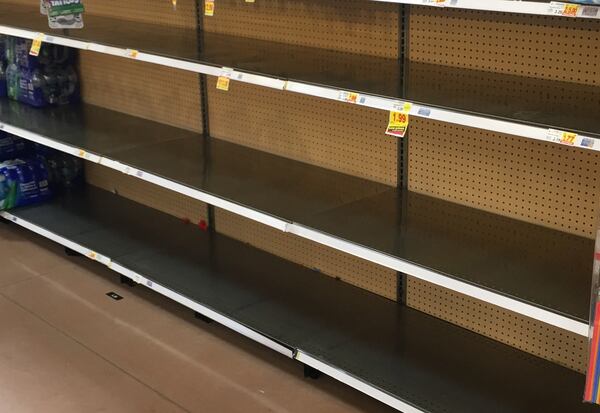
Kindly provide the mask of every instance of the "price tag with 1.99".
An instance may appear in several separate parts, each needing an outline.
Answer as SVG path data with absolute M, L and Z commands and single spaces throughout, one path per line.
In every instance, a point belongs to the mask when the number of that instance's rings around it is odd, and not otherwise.
M 409 115 L 412 105 L 409 103 L 402 103 L 404 104 L 395 105 L 394 110 L 390 111 L 389 120 L 387 128 L 385 133 L 388 135 L 402 138 L 404 137 L 408 129 L 410 115 Z

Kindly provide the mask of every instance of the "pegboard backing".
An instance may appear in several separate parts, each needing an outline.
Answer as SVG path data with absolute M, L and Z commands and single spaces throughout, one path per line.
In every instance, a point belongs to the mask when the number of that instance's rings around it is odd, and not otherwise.
M 591 19 L 575 19 L 556 17 L 416 6 L 411 8 L 409 20 L 409 60 L 496 72 L 507 73 L 530 77 L 561 80 L 571 82 L 595 85 L 600 84 L 598 73 L 600 66 L 600 21 Z
M 345 282 L 393 300 L 397 299 L 397 286 L 396 273 L 391 270 L 321 245 L 294 235 L 285 233 L 220 209 L 215 209 L 216 231 L 249 244 L 290 261 L 300 264 L 329 276 L 336 277 Z
M 414 191 L 458 203 L 590 238 L 594 237 L 599 210 L 600 176 L 600 153 L 569 147 L 440 122 L 415 118 L 411 125 L 409 144 L 409 188 Z
M 283 92 L 232 81 L 229 92 L 216 90 L 216 78 L 208 77 L 208 105 L 210 109 L 210 127 L 212 136 L 246 146 L 315 165 L 390 185 L 397 185 L 397 140 L 384 134 L 389 115 L 383 111 L 287 92 Z
M 414 308 L 527 352 L 580 372 L 585 372 L 587 359 L 587 338 L 489 304 L 475 299 L 408 276 L 407 283 L 407 305 Z
M 199 76 L 195 73 L 128 59 L 91 52 L 81 51 L 80 56 L 80 73 L 82 89 L 82 97 L 85 102 L 151 120 L 199 132 L 202 130 Z
M 216 0 L 214 16 L 204 18 L 204 26 L 206 31 L 279 42 L 363 54 L 394 58 L 398 58 L 399 18 L 399 8 L 397 4 L 375 2 L 364 0 L 294 0 L 262 0 L 247 4 L 244 0 Z
M 490 251 L 496 251 L 508 260 L 514 258 L 514 251 L 521 251 L 531 260 L 544 261 L 549 267 L 568 268 L 573 277 L 583 278 L 583 283 L 587 283 L 592 273 L 593 243 L 588 239 L 563 232 L 553 232 L 550 237 L 547 229 L 539 225 L 526 225 L 521 222 L 500 215 L 479 210 L 468 210 L 455 203 L 450 203 L 411 192 L 406 201 L 406 213 L 404 217 L 404 230 L 409 238 L 413 234 L 425 234 L 439 240 L 450 239 L 461 244 L 461 248 L 482 247 Z M 537 288 L 530 280 L 522 280 L 522 287 Z M 587 289 L 578 292 L 587 296 Z M 411 251 L 410 243 L 405 249 Z M 488 285 L 494 289 L 500 286 Z M 505 246 L 511 245 L 510 252 Z
M 188 220 L 193 224 L 198 224 L 202 221 L 207 221 L 207 205 L 200 201 L 185 196 L 170 190 L 166 189 L 94 163 L 86 162 L 86 168 L 85 172 L 87 182 L 92 185 L 117 194 L 131 200 L 158 210 L 182 219 Z
M 91 14 L 160 25 L 180 27 L 195 28 L 197 24 L 196 9 L 196 0 L 178 0 L 175 11 L 170 0 L 85 0 L 86 14 Z
M 432 102 L 450 107 L 485 113 L 491 106 L 491 114 L 500 108 L 506 108 L 506 115 L 524 119 L 531 119 L 545 113 L 556 113 L 557 101 L 561 107 L 569 108 L 569 113 L 589 114 L 591 109 L 600 107 L 600 88 L 579 84 L 570 84 L 542 79 L 529 79 L 525 81 L 520 77 L 512 75 L 493 73 L 477 70 L 467 70 L 460 68 L 453 68 L 425 63 L 411 62 L 409 66 L 407 85 L 409 97 L 421 101 Z M 581 119 L 572 119 L 573 125 L 582 124 Z M 522 110 L 517 112 L 515 101 Z M 552 124 L 552 118 L 547 122 Z
M 195 0 L 178 0 L 176 10 L 174 10 L 170 0 L 86 0 L 83 2 L 85 7 L 84 22 L 85 24 L 85 15 L 95 15 L 167 26 L 194 28 L 197 26 L 196 8 L 196 4 Z M 39 7 L 39 0 L 1 0 L 6 3 L 19 4 L 34 7 Z

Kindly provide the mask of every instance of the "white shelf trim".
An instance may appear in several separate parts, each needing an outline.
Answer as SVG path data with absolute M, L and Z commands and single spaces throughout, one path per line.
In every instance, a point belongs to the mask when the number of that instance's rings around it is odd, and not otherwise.
M 425 412 L 384 392 L 373 386 L 349 374 L 344 371 L 325 363 L 298 349 L 295 359 L 341 382 L 390 406 L 403 413 L 425 413 Z
M 340 101 L 340 93 L 346 91 L 335 88 L 314 85 L 297 81 L 287 81 L 264 75 L 260 75 L 167 57 L 136 51 L 132 55 L 132 49 L 119 48 L 91 42 L 80 41 L 53 35 L 44 35 L 43 42 L 127 58 L 212 76 L 220 76 L 226 72 L 232 80 L 264 87 L 280 90 L 285 90 L 306 95 Z M 431 107 L 414 102 L 406 101 L 414 104 L 410 112 L 411 116 L 427 118 L 459 125 L 519 136 L 559 144 L 549 138 L 549 129 L 484 116 L 467 114 L 460 111 Z M 396 99 L 387 98 L 361 93 L 358 97 L 356 104 L 386 111 L 392 110 L 401 102 Z M 600 139 L 579 135 L 574 146 L 584 150 L 600 151 Z M 8 26 L 0 25 L 0 33 L 30 39 L 37 37 L 40 33 L 27 30 L 13 28 Z M 510 1 L 496 1 L 500 3 L 506 3 Z
M 289 222 L 184 185 L 172 181 L 157 175 L 134 168 L 111 159 L 90 153 L 80 148 L 60 143 L 51 139 L 5 123 L 0 123 L 0 129 L 21 137 L 99 164 L 120 172 L 212 205 L 279 230 L 290 233 L 383 266 L 418 278 L 523 315 L 580 335 L 587 337 L 589 332 L 588 325 L 552 312 L 447 276 L 397 258 L 318 231 L 296 223 Z
M 551 10 L 551 1 L 543 2 L 524 1 L 514 0 L 447 0 L 441 4 L 431 0 L 371 0 L 371 1 L 412 5 L 428 6 L 442 8 L 446 7 L 450 8 L 515 13 L 548 16 L 556 16 Z M 581 18 L 600 19 L 600 11 L 596 5 L 590 5 L 578 4 L 579 8 L 576 18 Z M 577 3 L 561 2 L 567 4 L 575 4 Z
M 183 296 L 113 261 L 107 257 L 100 256 L 83 246 L 51 232 L 28 221 L 17 217 L 9 212 L 3 211 L 0 215 L 1 217 L 57 243 L 73 250 L 93 260 L 100 262 L 115 272 L 128 278 L 180 304 L 213 320 L 226 327 L 287 357 L 294 359 L 314 368 L 353 388 L 366 394 L 404 413 L 425 413 L 420 410 L 335 367 L 318 360 L 300 350 L 294 351 L 241 324 Z
M 143 276 L 113 261 L 109 257 L 105 257 L 83 246 L 51 232 L 26 220 L 17 217 L 9 212 L 3 211 L 0 216 L 46 238 L 73 250 L 95 261 L 97 261 L 118 273 L 157 292 L 158 293 L 175 301 L 194 311 L 199 313 L 238 333 L 255 341 L 277 352 L 290 358 L 294 358 L 294 351 L 268 338 L 229 318 L 224 316 L 205 306 L 195 302 L 184 296 L 177 293 L 170 289 L 150 280 Z
M 561 315 L 553 312 L 506 296 L 442 274 L 403 260 L 338 238 L 304 226 L 296 223 L 289 225 L 287 231 L 299 236 L 366 260 L 434 284 L 523 315 L 580 335 L 587 337 L 589 328 L 588 324 Z

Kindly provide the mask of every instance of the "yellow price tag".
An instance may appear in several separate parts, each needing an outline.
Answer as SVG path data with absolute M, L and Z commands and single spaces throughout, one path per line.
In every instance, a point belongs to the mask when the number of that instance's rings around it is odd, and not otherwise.
M 205 0 L 205 8 L 204 12 L 205 16 L 213 16 L 215 7 L 214 0 Z
M 135 59 L 138 57 L 139 51 L 134 49 L 126 49 L 125 56 L 130 58 Z
M 577 17 L 577 14 L 579 9 L 579 5 L 575 4 L 565 4 L 562 14 L 563 16 L 572 17 Z
M 409 113 L 412 106 L 410 103 L 405 103 L 401 106 L 397 106 L 397 110 L 390 111 L 389 120 L 387 128 L 385 133 L 388 135 L 402 138 L 405 136 L 408 129 L 409 123 Z
M 29 54 L 33 56 L 38 56 L 41 48 L 43 37 L 44 39 L 44 34 L 42 33 L 38 33 L 35 37 L 32 42 L 32 45 Z
M 246 3 L 255 3 L 255 0 L 245 0 Z
M 547 133 L 546 139 L 553 142 L 565 145 L 573 146 L 577 143 L 577 139 L 579 135 L 576 133 L 569 132 L 553 129 L 549 129 Z M 587 147 L 588 146 L 583 144 L 585 143 L 582 141 L 583 146 Z M 585 144 L 591 143 L 586 141 Z
M 97 258 L 97 253 L 96 253 L 92 251 L 91 250 L 88 254 L 88 257 L 91 259 L 96 260 Z
M 569 17 L 577 17 L 581 5 L 576 4 L 559 2 L 553 0 L 550 4 L 549 12 L 553 15 Z
M 575 145 L 578 134 L 575 133 L 563 132 L 560 141 L 560 143 L 567 145 Z
M 219 76 L 217 82 L 216 88 L 219 90 L 227 91 L 229 90 L 230 78 L 225 76 Z
M 354 92 L 349 92 L 343 91 L 339 93 L 339 100 L 349 103 L 351 103 L 355 104 L 358 102 L 359 94 Z

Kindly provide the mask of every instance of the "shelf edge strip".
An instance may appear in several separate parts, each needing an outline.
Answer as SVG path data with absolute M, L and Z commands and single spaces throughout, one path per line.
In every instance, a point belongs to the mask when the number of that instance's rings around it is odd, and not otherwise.
M 0 129 L 20 137 L 55 149 L 106 167 L 116 170 L 120 172 L 187 196 L 218 207 L 277 229 L 284 232 L 289 222 L 274 217 L 240 205 L 238 204 L 166 179 L 154 174 L 137 169 L 108 158 L 89 152 L 84 149 L 58 142 L 52 139 L 2 122 L 0 125 Z
M 107 257 L 101 255 L 77 243 L 71 241 L 26 220 L 20 218 L 8 212 L 4 211 L 0 213 L 0 217 L 10 221 L 48 239 L 73 250 L 83 255 L 92 260 L 97 261 L 114 271 L 170 299 L 217 322 L 222 325 L 275 351 L 290 358 L 294 358 L 294 351 L 239 323 L 217 312 L 194 301 L 135 272 L 126 268 Z
M 383 266 L 451 290 L 497 306 L 502 308 L 543 322 L 582 336 L 587 337 L 589 332 L 588 324 L 564 316 L 545 309 L 506 296 L 442 274 L 400 259 L 341 239 L 304 226 L 294 223 L 288 226 L 287 231 L 294 234 L 321 244 Z
M 446 0 L 446 4 L 441 5 L 433 0 L 370 0 L 377 2 L 391 3 L 422 6 L 428 6 L 440 8 L 447 8 L 475 10 L 514 13 L 540 15 L 545 16 L 557 16 L 551 10 L 550 2 L 544 3 L 527 1 L 503 0 L 453 0 Z M 589 4 L 576 4 L 580 7 L 576 18 L 596 19 L 600 19 L 600 13 L 587 15 L 583 10 L 584 7 L 597 7 L 597 5 Z
M 368 395 L 377 400 L 404 413 L 425 413 L 425 411 L 418 409 L 411 405 L 386 393 L 371 385 L 335 367 L 321 361 L 306 353 L 299 349 L 294 358 L 304 364 L 314 368 L 323 373 L 363 393 Z
M 44 42 L 107 54 L 141 61 L 212 76 L 227 76 L 233 80 L 264 87 L 288 91 L 331 100 L 342 101 L 339 94 L 346 91 L 336 88 L 319 86 L 297 81 L 288 81 L 263 75 L 259 75 L 236 70 L 141 52 L 104 45 L 92 42 L 87 42 L 56 36 L 44 34 Z M 470 127 L 515 135 L 548 142 L 561 143 L 550 139 L 549 134 L 550 128 L 539 127 L 482 116 L 466 114 L 462 112 L 435 108 L 412 102 L 406 101 L 414 104 L 409 114 L 416 116 Z M 397 99 L 387 98 L 363 93 L 359 93 L 358 105 L 388 111 L 394 110 L 403 103 Z M 33 39 L 42 33 L 0 25 L 0 33 L 29 39 Z M 580 149 L 600 151 L 600 139 L 579 135 L 574 146 Z
M 215 206 L 241 216 L 274 228 L 283 232 L 287 232 L 380 265 L 418 278 L 469 296 L 583 336 L 587 337 L 589 333 L 588 325 L 553 312 L 525 303 L 468 283 L 463 282 L 400 259 L 321 232 L 296 223 L 289 222 L 224 199 L 135 168 L 111 159 L 87 152 L 83 149 L 60 143 L 46 137 L 0 122 L 0 129 L 24 138 L 99 164 L 156 185 Z
M 287 357 L 298 361 L 310 366 L 331 377 L 367 395 L 404 413 L 425 413 L 420 410 L 337 368 L 321 361 L 300 350 L 294 351 L 245 326 L 183 296 L 105 257 L 104 260 L 98 259 L 96 253 L 83 246 L 51 232 L 28 221 L 17 217 L 9 212 L 3 211 L 0 215 L 1 217 L 50 240 L 73 250 L 93 260 L 100 262 L 115 272 L 124 276 L 176 302 L 211 319 L 222 325 Z

